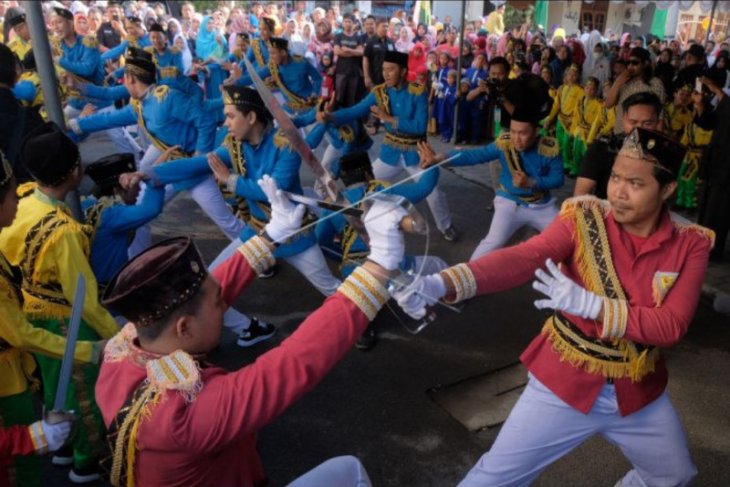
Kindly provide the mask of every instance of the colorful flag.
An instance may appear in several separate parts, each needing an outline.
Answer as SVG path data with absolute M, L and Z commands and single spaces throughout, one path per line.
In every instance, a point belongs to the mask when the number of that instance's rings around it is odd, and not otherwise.
M 427 27 L 431 25 L 431 0 L 417 0 L 415 4 L 413 18 L 416 19 L 417 23 L 424 23 Z

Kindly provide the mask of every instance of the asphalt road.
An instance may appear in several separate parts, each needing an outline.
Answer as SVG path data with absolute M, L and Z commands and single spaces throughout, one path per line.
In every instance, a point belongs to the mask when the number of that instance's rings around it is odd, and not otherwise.
M 379 344 L 367 353 L 353 349 L 318 386 L 259 434 L 259 449 L 273 486 L 283 485 L 330 457 L 349 453 L 361 458 L 375 486 L 447 486 L 456 484 L 494 440 L 498 427 L 471 433 L 428 396 L 429 389 L 474 377 L 516 362 L 521 351 L 538 332 L 546 314 L 531 306 L 537 294 L 527 286 L 499 294 L 475 299 L 459 313 L 437 308 L 438 320 L 418 335 L 411 335 L 391 313 L 385 310 L 378 319 Z M 700 472 L 696 485 L 724 487 L 730 484 L 730 417 L 727 413 L 730 394 L 730 322 L 702 304 L 685 340 L 667 354 L 670 372 L 670 394 L 688 432 L 691 451 Z M 231 370 L 241 368 L 284 340 L 323 299 L 294 269 L 282 262 L 274 279 L 255 281 L 234 305 L 239 309 L 277 324 L 279 332 L 274 339 L 247 350 L 235 348 L 233 335 L 225 334 L 222 346 L 210 359 Z M 494 194 L 486 186 L 486 170 L 478 169 L 458 175 L 446 170 L 441 178 L 461 239 L 455 243 L 445 242 L 433 227 L 427 253 L 439 255 L 451 264 L 464 261 L 487 231 L 492 214 L 486 208 Z M 534 486 L 612 486 L 631 467 L 618 450 L 601 438 L 593 438 L 547 469 Z M 194 237 L 209 262 L 227 241 L 185 194 L 174 199 L 153 227 L 155 238 L 186 234 Z M 48 485 L 71 485 L 63 480 L 63 473 L 48 469 Z M 410 241 L 412 251 L 423 252 L 424 243 Z

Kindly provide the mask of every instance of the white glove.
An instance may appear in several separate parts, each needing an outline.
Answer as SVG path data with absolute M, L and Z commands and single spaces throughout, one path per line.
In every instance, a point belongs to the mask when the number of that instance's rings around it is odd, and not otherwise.
M 431 306 L 445 296 L 446 292 L 446 287 L 443 279 L 439 273 L 416 278 L 412 283 L 402 290 L 397 291 L 393 293 L 393 297 L 404 312 L 415 319 L 422 319 L 426 314 L 426 307 Z
M 302 220 L 306 209 L 302 204 L 296 205 L 289 200 L 277 186 L 276 181 L 268 175 L 265 175 L 257 182 L 267 197 L 271 206 L 271 219 L 264 229 L 266 233 L 275 243 L 280 243 L 292 236 L 300 229 Z
M 547 259 L 546 266 L 551 275 L 549 275 L 540 268 L 535 273 L 537 279 L 533 283 L 533 288 L 551 298 L 534 301 L 535 308 L 544 309 L 548 308 L 565 312 L 588 319 L 597 319 L 602 306 L 602 298 L 578 285 L 563 274 L 551 259 Z
M 61 448 L 66 442 L 71 431 L 73 422 L 71 421 L 64 421 L 54 424 L 50 424 L 44 420 L 40 420 L 41 427 L 48 443 L 48 450 L 52 452 Z
M 369 239 L 370 252 L 369 259 L 389 271 L 397 269 L 404 256 L 404 238 L 399 226 L 403 218 L 407 215 L 407 211 L 400 205 L 391 202 L 375 199 L 368 213 L 364 215 L 363 220 Z

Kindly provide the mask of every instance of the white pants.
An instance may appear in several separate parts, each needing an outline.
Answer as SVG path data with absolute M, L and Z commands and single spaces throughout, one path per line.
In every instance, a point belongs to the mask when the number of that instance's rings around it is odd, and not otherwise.
M 528 225 L 541 232 L 555 219 L 559 212 L 554 199 L 540 205 L 522 206 L 507 198 L 497 195 L 494 200 L 494 215 L 487 235 L 477 246 L 470 259 L 474 260 L 505 245 L 515 232 L 524 225 Z
M 321 487 L 325 486 L 336 487 L 371 487 L 371 483 L 367 473 L 359 459 L 353 456 L 340 456 L 328 460 L 291 482 L 287 487 Z
M 325 296 L 333 295 L 341 283 L 330 271 L 320 247 L 315 244 L 300 253 L 284 259 L 294 267 Z M 232 331 L 237 334 L 246 329 L 250 324 L 250 318 L 231 307 L 224 313 L 224 325 Z M 214 270 L 229 258 L 242 244 L 241 239 L 237 238 L 224 249 L 208 267 L 209 271 Z
M 443 232 L 451 226 L 451 218 L 445 195 L 440 189 L 438 183 L 426 200 L 436 223 L 438 230 Z M 378 157 L 373 164 L 374 178 L 390 182 L 397 182 L 397 178 L 404 170 L 410 174 L 418 173 L 420 170 L 418 166 L 406 166 L 401 155 L 398 164 L 393 166 L 386 164 Z
M 634 466 L 619 483 L 624 487 L 677 487 L 689 485 L 697 472 L 689 454 L 686 436 L 678 416 L 665 391 L 659 398 L 639 411 L 624 417 L 620 416 L 614 387 L 611 383 L 604 386 L 591 411 L 586 415 L 566 404 L 530 374 L 528 385 L 509 415 L 491 449 L 483 455 L 462 481 L 458 487 L 522 487 L 530 485 L 545 468 L 597 433 L 619 448 Z
M 245 224 L 234 215 L 226 203 L 221 192 L 212 174 L 200 183 L 189 190 L 191 197 L 208 216 L 216 224 L 229 240 L 236 240 Z M 149 225 L 139 228 L 129 250 L 130 258 L 149 247 L 151 240 Z M 162 151 L 150 144 L 139 164 L 139 168 L 143 171 L 151 167 Z M 169 185 L 166 189 L 165 202 L 169 201 L 175 195 Z M 144 196 L 142 191 L 139 196 L 138 201 Z

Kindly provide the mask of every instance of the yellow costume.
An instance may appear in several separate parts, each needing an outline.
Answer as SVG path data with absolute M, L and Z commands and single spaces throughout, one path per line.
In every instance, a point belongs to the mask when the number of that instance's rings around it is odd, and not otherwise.
M 31 45 L 30 41 L 24 41 L 21 37 L 16 35 L 11 41 L 7 44 L 10 49 L 17 54 L 21 62 L 25 56 L 31 49 Z
M 677 195 L 677 205 L 686 208 L 691 209 L 697 207 L 697 182 L 703 150 L 709 144 L 713 131 L 702 129 L 693 117 L 691 122 L 686 125 L 680 143 L 686 146 L 688 150 L 682 163 L 678 180 Z
M 683 135 L 686 126 L 691 122 L 693 117 L 692 110 L 683 106 L 678 106 L 673 103 L 669 103 L 665 105 L 663 112 L 663 126 L 666 133 L 676 140 L 680 139 Z
M 580 103 L 584 96 L 584 89 L 578 84 L 568 85 L 562 84 L 558 89 L 556 100 L 548 117 L 548 123 L 552 123 L 557 116 L 556 129 L 556 138 L 560 146 L 564 168 L 568 171 L 572 172 L 577 164 L 574 160 L 573 153 L 572 126 L 573 119 Z
M 65 204 L 46 195 L 37 188 L 19 201 L 17 217 L 13 224 L 0 233 L 0 249 L 11 264 L 20 267 L 22 279 L 23 311 L 34 326 L 64 337 L 66 332 L 76 285 L 77 273 L 83 273 L 87 287 L 78 339 L 95 341 L 100 338 L 111 338 L 119 329 L 110 313 L 99 304 L 97 284 L 88 260 L 91 228 L 73 220 Z M 79 430 L 72 443 L 74 454 L 74 468 L 83 468 L 96 463 L 100 451 L 104 425 L 94 398 L 94 387 L 99 369 L 96 364 L 85 364 L 74 367 L 73 380 L 69 387 L 65 409 L 74 410 L 80 415 Z M 53 406 L 61 363 L 59 359 L 36 355 L 44 383 L 44 404 L 48 408 Z

